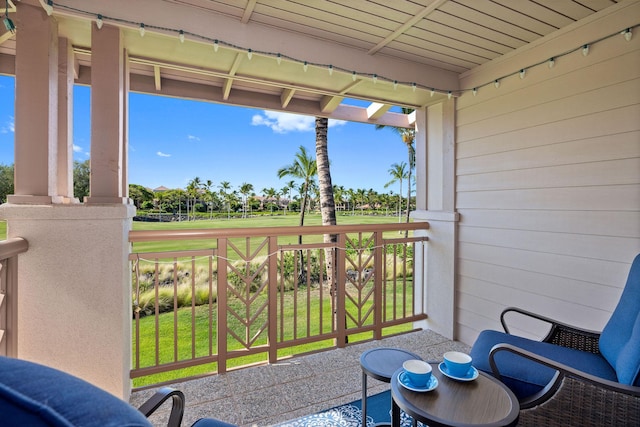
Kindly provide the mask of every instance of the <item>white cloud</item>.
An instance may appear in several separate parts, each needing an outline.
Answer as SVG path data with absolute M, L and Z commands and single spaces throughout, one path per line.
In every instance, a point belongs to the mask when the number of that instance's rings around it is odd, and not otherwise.
M 311 116 L 298 115 L 289 113 L 268 111 L 264 110 L 263 115 L 259 114 L 253 115 L 251 124 L 254 126 L 266 126 L 272 129 L 275 133 L 304 132 L 314 131 L 315 125 L 315 117 Z M 330 119 L 328 123 L 329 127 L 337 126 L 346 124 L 346 121 Z
M 156 154 L 161 157 L 171 157 L 171 155 L 169 154 L 164 153 L 160 151 L 159 150 Z
M 77 153 L 83 152 L 83 148 L 78 145 L 74 144 L 73 145 L 73 151 Z
M 188 135 L 188 139 L 194 141 L 200 141 L 200 138 L 196 136 L 192 135 Z
M 1 133 L 5 134 L 10 132 L 13 133 L 15 132 L 15 124 L 14 117 L 10 117 L 10 119 L 4 126 L 0 128 L 0 133 Z
M 271 128 L 274 132 L 282 134 L 295 131 L 300 132 L 312 131 L 314 127 L 315 118 L 311 116 L 305 116 L 279 112 L 268 111 L 264 111 L 262 115 L 257 114 L 253 116 L 251 124 L 255 126 L 266 126 Z
M 330 128 L 336 126 L 340 126 L 345 125 L 349 122 L 343 120 L 329 119 L 328 123 L 328 127 Z

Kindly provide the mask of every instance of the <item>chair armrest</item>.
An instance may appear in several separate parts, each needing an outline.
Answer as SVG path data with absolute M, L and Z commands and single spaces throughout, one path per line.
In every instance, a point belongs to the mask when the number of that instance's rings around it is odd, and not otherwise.
M 540 364 L 551 368 L 557 371 L 550 383 L 540 392 L 535 395 L 520 402 L 521 408 L 526 409 L 540 404 L 552 398 L 562 385 L 563 381 L 567 378 L 594 386 L 599 389 L 623 394 L 640 401 L 640 387 L 631 386 L 608 380 L 580 371 L 574 368 L 539 355 L 510 344 L 502 343 L 494 346 L 491 350 L 489 356 L 489 362 L 494 375 L 497 379 L 501 378 L 498 365 L 495 360 L 495 356 L 498 352 L 507 351 Z
M 152 396 L 137 409 L 147 417 L 148 417 L 158 409 L 167 399 L 172 398 L 171 411 L 169 417 L 168 427 L 180 427 L 183 417 L 185 402 L 185 396 L 181 391 L 168 387 L 162 387 Z
M 515 307 L 508 307 L 501 312 L 500 321 L 505 332 L 510 333 L 509 329 L 506 323 L 505 315 L 510 312 L 515 312 L 525 316 L 533 318 L 549 324 L 550 329 L 546 336 L 541 341 L 547 342 L 562 346 L 590 352 L 591 353 L 599 354 L 599 341 L 600 333 L 595 331 L 587 330 L 570 325 L 545 316 Z

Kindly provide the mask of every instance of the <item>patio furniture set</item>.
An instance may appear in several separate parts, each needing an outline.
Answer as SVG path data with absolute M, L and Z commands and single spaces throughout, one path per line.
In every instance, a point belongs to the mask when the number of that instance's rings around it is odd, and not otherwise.
M 391 383 L 392 426 L 400 425 L 400 408 L 414 419 L 432 426 L 455 426 L 570 425 L 593 426 L 599 425 L 640 426 L 640 254 L 633 261 L 622 296 L 609 321 L 601 333 L 579 329 L 521 309 L 508 308 L 502 312 L 501 319 L 505 332 L 482 331 L 470 353 L 473 359 L 472 375 L 468 377 L 451 376 L 436 362 L 430 362 L 435 385 L 423 388 L 407 386 L 401 378 L 403 361 L 421 358 L 406 350 L 390 348 L 375 348 L 361 354 L 363 423 L 366 422 L 367 377 Z M 3 425 L 58 426 L 150 426 L 147 417 L 171 399 L 170 427 L 181 426 L 185 399 L 183 392 L 167 387 L 162 388 L 137 410 L 122 400 L 80 379 L 54 369 L 23 360 L 0 357 L 0 409 Z M 542 341 L 536 341 L 510 334 L 505 318 L 507 312 L 535 318 L 550 325 L 550 331 Z M 232 425 L 213 419 L 201 419 L 192 425 L 198 427 L 228 427 Z

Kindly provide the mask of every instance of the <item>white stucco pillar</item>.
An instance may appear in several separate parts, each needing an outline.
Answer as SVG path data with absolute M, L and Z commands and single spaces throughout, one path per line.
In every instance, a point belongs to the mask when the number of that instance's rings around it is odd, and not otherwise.
M 24 205 L 4 204 L 0 206 L 0 217 L 8 222 L 8 238 L 23 237 L 29 242 L 29 250 L 20 256 L 18 267 L 18 302 L 17 357 L 38 362 L 76 375 L 120 397 L 128 398 L 131 386 L 129 375 L 131 364 L 131 275 L 128 258 L 129 251 L 128 234 L 135 209 L 132 205 L 117 204 L 97 206 L 78 204 Z
M 90 196 L 84 201 L 91 204 L 118 203 L 129 203 L 126 196 L 125 141 L 125 120 L 127 93 L 125 70 L 126 53 L 123 46 L 122 34 L 117 26 L 105 25 L 99 30 L 96 24 L 92 23 L 91 116 L 91 151 Z
M 416 211 L 412 212 L 413 221 L 428 221 L 431 227 L 426 233 L 430 238 L 424 254 L 421 249 L 416 251 L 416 259 L 423 259 L 424 263 L 416 263 L 416 277 L 426 277 L 426 283 L 415 298 L 424 304 L 428 318 L 421 326 L 426 327 L 450 339 L 455 339 L 455 263 L 458 215 L 455 211 L 455 100 L 451 99 L 416 112 Z
M 57 194 L 64 198 L 64 202 L 78 203 L 78 200 L 74 197 L 73 176 L 73 89 L 75 77 L 74 66 L 74 56 L 72 46 L 70 42 L 67 38 L 59 38 L 58 43 L 58 101 L 57 115 L 58 119 L 57 136 Z
M 58 39 L 55 18 L 47 16 L 41 7 L 18 2 L 17 22 L 19 33 L 16 52 L 16 147 L 15 152 L 16 190 L 0 208 L 0 219 L 7 220 L 7 238 L 22 237 L 29 242 L 29 250 L 20 256 L 18 267 L 18 293 L 10 296 L 17 304 L 17 328 L 9 332 L 17 336 L 17 357 L 60 369 L 82 378 L 117 396 L 128 399 L 132 387 L 129 375 L 131 364 L 131 278 L 128 235 L 135 209 L 121 194 L 125 187 L 122 176 L 124 122 L 126 89 L 122 84 L 125 74 L 124 67 L 114 77 L 93 63 L 99 89 L 98 102 L 92 104 L 93 116 L 98 128 L 91 133 L 97 140 L 97 152 L 92 141 L 92 164 L 99 172 L 92 175 L 92 188 L 97 188 L 98 195 L 93 204 L 72 203 L 72 178 L 71 103 L 73 76 L 72 52 L 65 39 Z M 116 51 L 119 65 L 125 60 L 121 47 L 119 31 L 107 28 L 106 58 L 112 60 L 111 52 Z M 105 47 L 99 43 L 91 48 L 94 55 Z
M 16 72 L 15 131 L 14 194 L 7 197 L 10 203 L 34 204 L 50 204 L 64 201 L 57 195 L 57 189 L 58 87 L 58 31 L 57 22 L 46 15 L 43 8 L 17 3 L 17 26 L 19 35 L 16 39 L 16 51 L 15 68 Z

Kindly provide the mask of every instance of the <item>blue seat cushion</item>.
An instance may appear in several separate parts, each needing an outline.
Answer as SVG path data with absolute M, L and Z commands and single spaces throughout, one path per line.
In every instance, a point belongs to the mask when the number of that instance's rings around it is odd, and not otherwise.
M 533 340 L 492 330 L 486 330 L 481 332 L 471 351 L 474 367 L 487 373 L 493 374 L 489 363 L 489 353 L 493 346 L 500 343 L 505 343 L 513 345 L 582 371 L 608 380 L 617 381 L 616 372 L 604 357 L 600 355 Z M 503 381 L 514 393 L 520 399 L 528 397 L 539 391 L 550 382 L 556 371 L 552 369 L 509 352 L 504 351 L 496 354 L 496 363 Z
M 640 254 L 634 258 L 625 287 L 615 310 L 601 334 L 599 342 L 600 351 L 603 355 L 616 370 L 618 379 L 621 384 L 640 386 Z
M 3 420 L 11 420 L 11 425 L 22 426 L 59 426 L 63 427 L 74 426 L 94 427 L 127 426 L 134 427 L 151 426 L 150 422 L 138 411 L 127 403 L 85 381 L 58 370 L 22 360 L 0 357 L 0 413 Z

